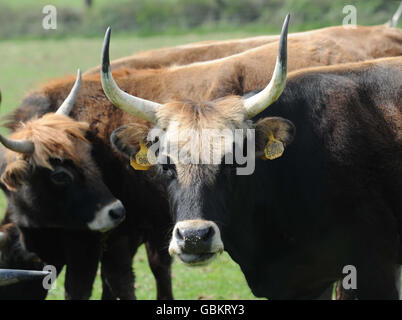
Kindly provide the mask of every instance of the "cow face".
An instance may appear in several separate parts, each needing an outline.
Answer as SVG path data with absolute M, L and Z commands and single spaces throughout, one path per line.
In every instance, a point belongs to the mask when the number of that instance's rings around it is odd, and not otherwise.
M 114 227 L 124 219 L 125 212 L 121 202 L 114 197 L 102 181 L 102 177 L 91 156 L 91 147 L 86 138 L 88 124 L 75 121 L 65 115 L 49 113 L 38 119 L 33 119 L 24 124 L 8 138 L 1 137 L 2 142 L 7 148 L 2 149 L 3 157 L 1 175 L 0 179 L 6 192 L 9 203 L 13 213 L 13 219 L 19 226 L 32 227 L 87 228 L 97 231 L 105 231 Z
M 175 223 L 169 248 L 170 255 L 176 255 L 184 262 L 191 265 L 197 265 L 209 262 L 219 253 L 223 251 L 224 246 L 221 236 L 221 228 L 230 223 L 232 214 L 227 205 L 232 198 L 231 188 L 235 187 L 237 177 L 243 173 L 238 170 L 254 166 L 240 161 L 244 159 L 254 163 L 256 157 L 265 156 L 265 150 L 270 138 L 286 147 L 292 140 L 294 133 L 294 127 L 291 122 L 281 118 L 264 118 L 255 123 L 248 119 L 242 97 L 228 97 L 214 102 L 199 104 L 192 102 L 175 102 L 166 104 L 159 108 L 156 115 L 158 120 L 151 130 L 139 122 L 116 129 L 111 138 L 112 144 L 132 162 L 141 151 L 141 144 L 147 146 L 150 161 L 154 158 L 153 168 L 166 182 L 173 216 Z

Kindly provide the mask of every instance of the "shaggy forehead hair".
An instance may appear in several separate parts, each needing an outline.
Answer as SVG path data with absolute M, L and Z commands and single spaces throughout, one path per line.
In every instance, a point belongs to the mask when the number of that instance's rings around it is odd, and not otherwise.
M 176 151 L 186 157 L 193 159 L 197 158 L 200 163 L 212 163 L 211 160 L 215 157 L 220 159 L 227 150 L 226 146 L 232 146 L 234 129 L 246 129 L 250 127 L 251 123 L 247 118 L 244 106 L 241 97 L 237 96 L 231 96 L 217 100 L 212 103 L 178 102 L 167 103 L 157 111 L 157 126 L 166 132 L 167 140 L 169 144 L 169 156 Z M 203 177 L 207 183 L 212 183 L 219 168 L 217 165 L 197 165 L 176 163 L 176 168 L 179 180 L 185 185 L 190 185 L 193 179 Z M 209 154 L 204 152 L 205 148 L 205 143 L 208 143 Z M 230 136 L 226 136 L 223 130 L 227 133 L 231 132 Z M 230 139 L 226 142 L 224 139 Z
M 212 102 L 198 103 L 190 101 L 184 102 L 171 102 L 158 109 L 156 114 L 158 126 L 166 131 L 169 127 L 169 124 L 173 121 L 178 122 L 181 129 L 193 129 L 197 130 L 202 129 L 215 129 L 236 128 L 240 128 L 244 126 L 244 122 L 246 118 L 246 114 L 242 99 L 240 96 L 230 96 Z
M 49 158 L 62 159 L 68 158 L 78 165 L 82 159 L 82 153 L 85 150 L 78 150 L 84 147 L 77 141 L 87 142 L 85 135 L 90 126 L 86 123 L 76 121 L 64 115 L 50 113 L 39 118 L 33 119 L 25 123 L 21 123 L 20 127 L 16 131 L 10 135 L 10 139 L 21 140 L 28 140 L 34 143 L 35 147 L 33 154 L 19 154 L 6 148 L 6 157 L 8 164 L 15 159 L 19 159 L 29 161 L 31 165 L 44 167 L 52 169 Z

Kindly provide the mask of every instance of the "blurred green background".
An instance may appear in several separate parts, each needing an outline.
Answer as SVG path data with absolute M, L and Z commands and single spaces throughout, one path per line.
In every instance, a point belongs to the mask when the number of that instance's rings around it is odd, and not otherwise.
M 83 36 L 99 36 L 104 30 L 106 25 L 112 25 L 115 32 L 129 33 L 144 36 L 159 34 L 185 34 L 190 31 L 200 33 L 222 31 L 228 32 L 237 30 L 260 32 L 275 32 L 280 30 L 283 18 L 287 12 L 293 13 L 290 31 L 303 30 L 341 24 L 343 17 L 342 8 L 346 5 L 355 5 L 358 12 L 358 24 L 368 25 L 385 23 L 397 7 L 397 1 L 391 0 L 350 0 L 346 1 L 332 0 L 117 0 L 113 1 L 101 0 L 86 1 L 82 0 L 0 0 L 0 38 L 29 37 L 61 37 L 74 35 Z M 58 18 L 58 27 L 57 32 L 44 30 L 39 22 L 43 18 L 42 10 L 43 6 L 49 4 L 53 5 L 57 8 Z
M 347 4 L 355 5 L 357 9 L 357 23 L 364 25 L 382 24 L 388 21 L 399 5 L 399 1 L 364 0 L 358 1 L 316 0 L 119 0 L 112 1 L 100 0 L 85 1 L 80 0 L 0 0 L 0 87 L 2 94 L 0 116 L 6 115 L 20 103 L 24 95 L 49 79 L 75 73 L 77 67 L 86 70 L 99 64 L 103 34 L 108 25 L 113 26 L 113 38 L 111 48 L 112 59 L 126 56 L 138 51 L 182 44 L 198 41 L 237 38 L 266 34 L 278 34 L 286 12 L 292 13 L 290 32 L 341 24 L 344 16 L 341 9 Z M 237 264 L 232 261 L 226 253 L 209 266 L 198 268 L 189 268 L 175 261 L 173 267 L 173 278 L 174 294 L 177 299 L 254 299 Z M 148 266 L 144 248 L 141 248 L 135 259 L 134 266 L 136 274 L 136 291 L 138 299 L 154 299 L 156 295 L 155 282 Z M 57 30 L 42 29 L 43 5 L 53 4 L 57 10 Z M 64 273 L 58 279 L 56 289 L 51 290 L 48 299 L 64 299 L 63 283 Z M 98 275 L 92 297 L 99 300 L 101 294 L 100 279 Z M 6 200 L 0 193 L 0 219 L 4 210 Z M 0 132 L 7 133 L 1 127 Z

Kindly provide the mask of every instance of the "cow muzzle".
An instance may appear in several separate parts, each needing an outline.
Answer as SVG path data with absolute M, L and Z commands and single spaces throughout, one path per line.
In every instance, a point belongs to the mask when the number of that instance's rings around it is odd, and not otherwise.
M 125 218 L 125 209 L 121 201 L 117 200 L 109 204 L 104 207 L 96 213 L 94 219 L 88 223 L 89 229 L 95 231 L 105 232 L 115 227 L 121 223 Z
M 169 252 L 171 256 L 177 255 L 182 262 L 192 266 L 209 264 L 217 255 L 223 251 L 224 247 L 221 239 L 219 227 L 213 221 L 199 220 L 186 220 L 176 223 L 174 228 L 171 241 L 169 247 Z

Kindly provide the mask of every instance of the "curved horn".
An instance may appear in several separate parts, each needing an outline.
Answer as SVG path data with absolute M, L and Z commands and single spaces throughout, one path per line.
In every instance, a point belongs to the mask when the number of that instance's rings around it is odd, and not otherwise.
M 246 107 L 248 117 L 251 118 L 258 114 L 264 110 L 276 100 L 281 94 L 284 88 L 285 88 L 287 71 L 287 37 L 290 14 L 287 14 L 283 25 L 279 42 L 279 50 L 274 71 L 270 82 L 262 91 L 255 95 L 249 98 L 245 99 L 244 103 L 245 109 Z
M 107 97 L 114 105 L 132 115 L 154 123 L 156 122 L 155 113 L 157 109 L 162 105 L 160 104 L 133 96 L 123 91 L 119 88 L 114 80 L 110 69 L 109 50 L 111 28 L 108 26 L 103 43 L 101 63 L 102 64 L 101 73 L 102 87 Z
M 4 286 L 8 285 L 25 281 L 44 278 L 46 276 L 50 274 L 50 272 L 46 271 L 21 270 L 13 269 L 0 269 L 0 286 Z
M 0 134 L 0 142 L 7 148 L 13 151 L 21 153 L 26 153 L 30 154 L 34 152 L 34 143 L 28 140 L 12 140 L 5 137 Z
M 55 114 L 60 114 L 68 116 L 70 113 L 73 107 L 79 91 L 81 83 L 81 72 L 78 68 L 76 80 L 69 94 L 62 104 L 58 109 Z

